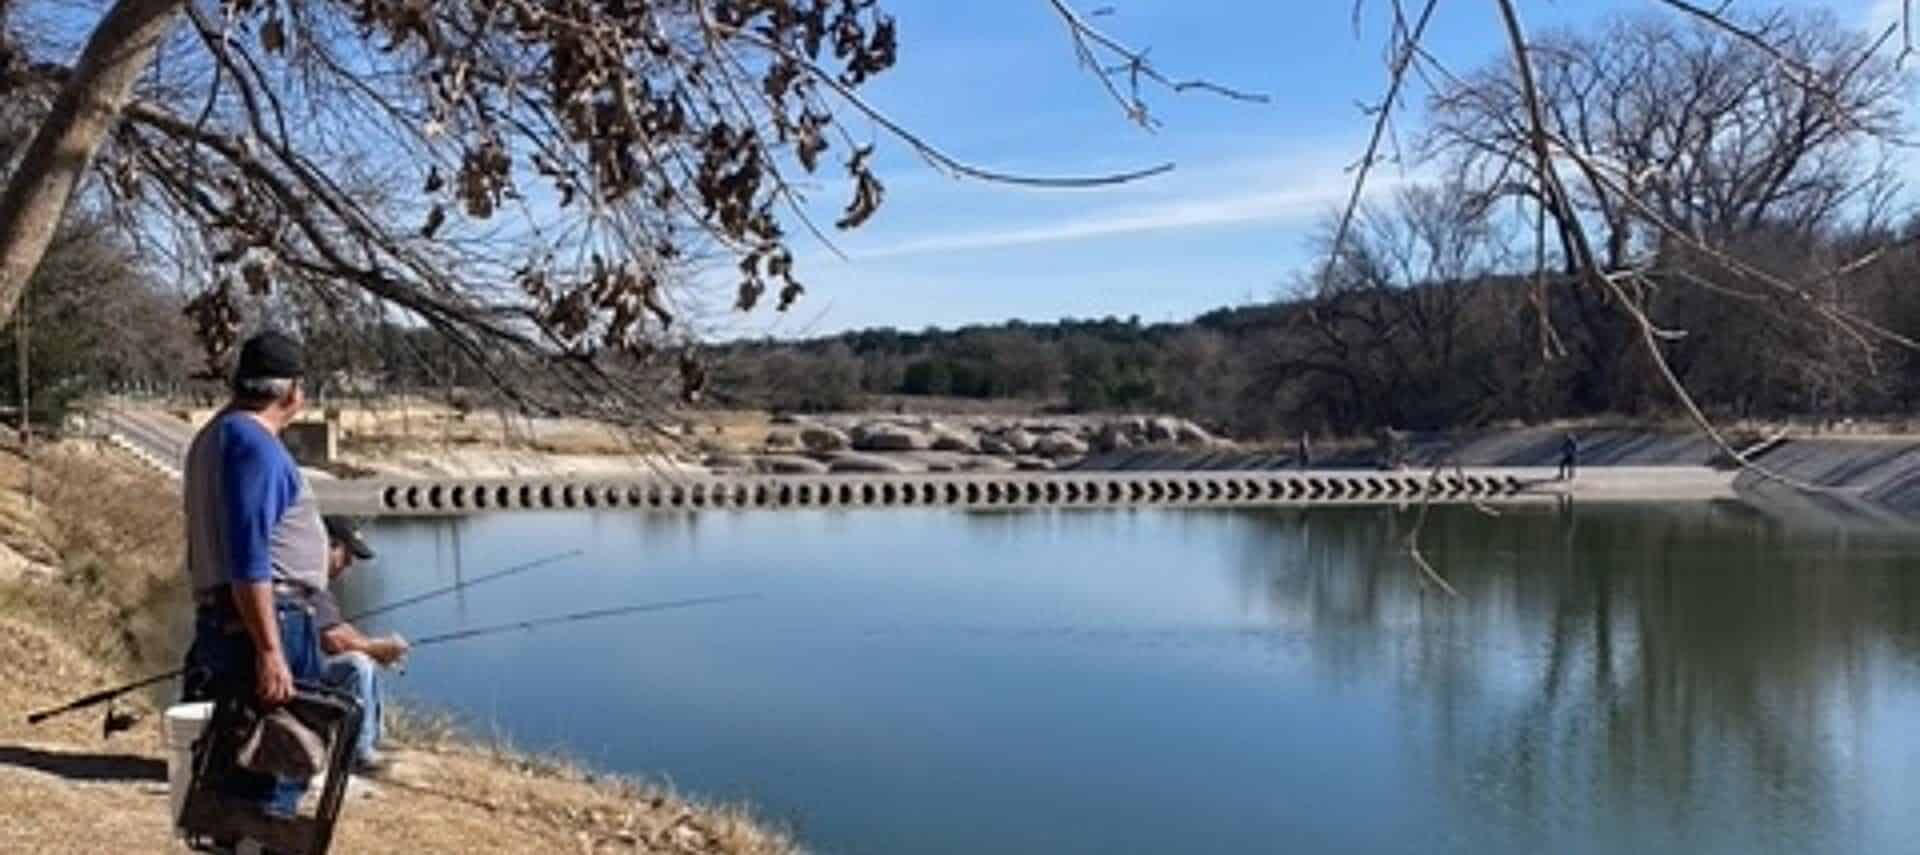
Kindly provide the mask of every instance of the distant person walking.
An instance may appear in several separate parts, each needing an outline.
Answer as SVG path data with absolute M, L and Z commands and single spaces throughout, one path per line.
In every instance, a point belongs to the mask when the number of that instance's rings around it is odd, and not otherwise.
M 1312 461 L 1309 432 L 1302 431 L 1298 439 L 1296 458 L 1296 467 L 1303 470 L 1312 467 Z
M 1384 470 L 1398 470 L 1405 466 L 1405 451 L 1404 436 L 1390 427 L 1381 427 L 1378 434 L 1377 441 L 1379 467 Z
M 1575 476 L 1578 463 L 1579 447 L 1576 436 L 1571 432 L 1567 432 L 1564 436 L 1561 448 L 1561 453 L 1558 476 L 1560 480 L 1571 481 Z

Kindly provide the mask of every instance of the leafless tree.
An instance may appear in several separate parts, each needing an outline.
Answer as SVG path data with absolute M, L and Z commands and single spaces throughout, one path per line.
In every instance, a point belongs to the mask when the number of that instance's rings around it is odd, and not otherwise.
M 1458 380 L 1468 369 L 1468 339 L 1500 332 L 1476 327 L 1500 318 L 1483 305 L 1500 297 L 1494 279 L 1508 267 L 1508 242 L 1489 205 L 1457 185 L 1402 187 L 1386 202 L 1367 202 L 1324 223 L 1318 239 L 1329 260 L 1300 291 L 1306 307 L 1295 315 L 1264 369 L 1278 388 L 1311 388 L 1299 397 L 1326 411 L 1326 420 L 1338 429 L 1350 430 L 1369 425 L 1424 425 L 1462 412 L 1453 398 L 1463 392 L 1486 392 Z
M 1664 20 L 1619 24 L 1601 41 L 1529 33 L 1513 0 L 1492 0 L 1491 11 L 1507 38 L 1504 61 L 1462 77 L 1437 60 L 1421 43 L 1433 2 L 1412 19 L 1403 0 L 1389 0 L 1388 96 L 1376 107 L 1375 130 L 1328 258 L 1337 264 L 1375 151 L 1410 78 L 1429 83 L 1434 124 L 1430 146 L 1487 199 L 1516 199 L 1534 215 L 1534 302 L 1541 353 L 1552 358 L 1563 352 L 1550 313 L 1549 285 L 1558 283 L 1579 296 L 1590 377 L 1619 365 L 1630 347 L 1709 438 L 1733 451 L 1669 362 L 1666 346 L 1687 332 L 1664 326 L 1650 312 L 1650 297 L 1662 287 L 1660 264 L 1679 248 L 1712 259 L 1760 289 L 1737 297 L 1809 313 L 1869 354 L 1878 343 L 1917 344 L 1818 295 L 1838 275 L 1860 271 L 1882 260 L 1884 248 L 1804 278 L 1782 278 L 1731 256 L 1728 237 L 1779 221 L 1803 229 L 1832 219 L 1862 194 L 1853 162 L 1865 145 L 1898 142 L 1896 122 L 1906 88 L 1901 69 L 1913 52 L 1913 3 L 1901 2 L 1902 18 L 1875 37 L 1855 38 L 1828 17 L 1781 13 L 1743 18 L 1728 3 L 1711 9 L 1683 0 L 1654 0 L 1653 4 L 1688 20 L 1690 29 Z M 1733 454 L 1743 465 L 1775 480 L 1788 480 Z M 1723 284 L 1694 277 L 1684 284 L 1714 290 Z M 1424 569 L 1415 539 L 1409 538 L 1409 554 Z M 1356 20 L 1368 4 L 1355 0 Z
M 1726 239 L 1744 229 L 1784 222 L 1804 229 L 1850 210 L 1873 207 L 1884 180 L 1859 181 L 1858 160 L 1871 146 L 1900 144 L 1897 120 L 1907 88 L 1902 66 L 1911 54 L 1912 3 L 1903 3 L 1902 19 L 1875 36 L 1855 37 L 1829 17 L 1787 12 L 1753 16 L 1729 7 L 1707 8 L 1679 0 L 1653 0 L 1678 19 L 1622 23 L 1603 41 L 1530 34 L 1512 0 L 1493 0 L 1491 12 L 1507 36 L 1506 58 L 1480 72 L 1458 75 L 1427 51 L 1401 0 L 1391 0 L 1390 97 L 1377 108 L 1391 112 L 1410 77 L 1429 85 L 1434 125 L 1427 153 L 1443 158 L 1489 199 L 1514 199 L 1535 218 L 1535 295 L 1540 351 L 1553 359 L 1564 353 L 1550 312 L 1550 284 L 1578 294 L 1586 363 L 1597 371 L 1629 364 L 1622 356 L 1633 353 L 1706 433 L 1726 445 L 1670 363 L 1664 350 L 1687 333 L 1665 325 L 1650 312 L 1650 296 L 1668 285 L 1723 290 L 1724 282 L 1663 280 L 1661 262 L 1681 249 L 1713 258 L 1758 290 L 1734 296 L 1818 318 L 1866 354 L 1887 342 L 1912 348 L 1914 340 L 1847 311 L 1843 301 L 1817 298 L 1834 277 L 1876 264 L 1885 252 L 1871 252 L 1809 275 L 1783 278 L 1729 255 Z
M 1720 27 L 1649 14 L 1616 18 L 1591 33 L 1556 32 L 1528 42 L 1534 88 L 1549 139 L 1572 178 L 1567 209 L 1549 212 L 1585 222 L 1605 249 L 1597 260 L 1609 271 L 1627 267 L 1659 247 L 1669 228 L 1710 243 L 1766 225 L 1805 231 L 1829 224 L 1876 186 L 1883 173 L 1876 144 L 1899 139 L 1905 87 L 1893 61 L 1873 54 L 1873 41 L 1842 26 L 1827 12 L 1766 15 L 1750 31 L 1817 79 L 1817 89 L 1779 71 L 1776 60 Z M 1433 96 L 1429 154 L 1449 161 L 1477 190 L 1490 196 L 1539 196 L 1527 102 L 1510 62 L 1502 61 L 1444 85 Z
M 1487 199 L 1521 198 L 1548 220 L 1558 243 L 1552 247 L 1582 330 L 1580 353 L 1592 401 L 1616 399 L 1621 385 L 1639 383 L 1625 354 L 1637 347 L 1636 322 L 1620 300 L 1644 312 L 1652 301 L 1636 274 L 1658 281 L 1666 259 L 1700 256 L 1680 248 L 1728 250 L 1739 237 L 1763 231 L 1804 235 L 1835 226 L 1887 181 L 1886 145 L 1901 139 L 1900 116 L 1908 89 L 1892 58 L 1875 53 L 1876 43 L 1839 25 L 1829 13 L 1780 13 L 1743 27 L 1648 14 L 1616 18 L 1594 33 L 1549 33 L 1524 43 L 1531 74 L 1524 80 L 1511 60 L 1442 82 L 1432 98 L 1426 154 L 1447 164 L 1469 189 Z M 1776 290 L 1780 277 L 1733 276 L 1704 284 L 1788 311 L 1793 289 Z M 1842 326 L 1858 326 L 1835 312 L 1826 319 Z

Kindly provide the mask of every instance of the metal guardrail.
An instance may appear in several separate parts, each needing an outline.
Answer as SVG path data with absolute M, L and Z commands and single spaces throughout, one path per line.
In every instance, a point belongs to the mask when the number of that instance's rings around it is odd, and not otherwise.
M 107 433 L 104 439 L 120 448 L 143 464 L 171 478 L 177 479 L 183 476 L 178 465 L 167 461 L 151 453 L 139 444 L 118 433 Z
M 180 478 L 187 437 L 184 433 L 173 434 L 143 420 L 111 409 L 101 409 L 89 415 L 90 426 L 95 433 L 114 445 L 124 450 L 140 462 L 172 478 Z

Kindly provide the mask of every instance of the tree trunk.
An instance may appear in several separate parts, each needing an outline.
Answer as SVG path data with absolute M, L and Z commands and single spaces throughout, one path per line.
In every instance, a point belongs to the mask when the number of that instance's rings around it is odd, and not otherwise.
M 131 97 L 134 84 L 151 61 L 163 36 L 185 8 L 185 0 L 118 0 L 94 29 L 70 77 L 66 80 L 0 197 L 0 325 L 11 318 L 27 283 L 49 245 L 74 190 Z

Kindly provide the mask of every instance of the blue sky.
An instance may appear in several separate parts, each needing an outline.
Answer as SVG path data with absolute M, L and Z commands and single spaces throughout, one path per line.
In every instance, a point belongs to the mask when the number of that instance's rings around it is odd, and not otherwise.
M 1253 106 L 1201 94 L 1154 93 L 1150 102 L 1165 125 L 1151 134 L 1131 125 L 1090 76 L 1079 72 L 1063 28 L 1042 0 L 891 0 L 901 28 L 901 64 L 865 90 L 872 103 L 957 157 L 990 168 L 1045 174 L 1086 174 L 1173 162 L 1174 173 L 1119 188 L 1096 190 L 1028 190 L 942 177 L 861 119 L 848 123 L 855 134 L 880 140 L 879 170 L 888 187 L 887 204 L 867 227 L 834 237 L 846 261 L 809 237 L 795 238 L 809 295 L 784 318 L 762 311 L 744 320 L 744 334 L 809 335 L 877 325 L 909 329 L 1006 320 L 1138 315 L 1145 321 L 1179 320 L 1221 306 L 1268 300 L 1281 293 L 1309 258 L 1308 237 L 1316 220 L 1340 205 L 1369 127 L 1357 104 L 1377 100 L 1385 78 L 1382 50 L 1385 0 L 1369 0 L 1357 35 L 1345 0 L 1078 0 L 1076 8 L 1114 7 L 1098 24 L 1131 45 L 1148 47 L 1157 64 L 1176 77 L 1200 77 L 1267 94 L 1273 103 Z M 1497 57 L 1501 36 L 1492 3 L 1454 0 L 1442 4 L 1427 43 L 1453 69 L 1471 68 Z M 1521 7 L 1529 28 L 1580 26 L 1608 13 L 1654 8 L 1651 0 L 1528 2 Z M 1821 4 L 1860 26 L 1891 19 L 1901 0 L 1843 0 Z M 814 193 L 822 222 L 830 225 L 848 190 L 825 169 Z M 1379 174 L 1383 188 L 1401 176 L 1389 167 Z M 1737 0 L 1735 9 L 1777 6 Z

